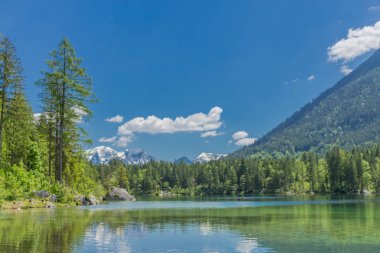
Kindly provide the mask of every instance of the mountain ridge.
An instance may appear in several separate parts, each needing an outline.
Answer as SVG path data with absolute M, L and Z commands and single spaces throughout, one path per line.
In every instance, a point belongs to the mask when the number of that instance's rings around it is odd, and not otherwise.
M 118 159 L 122 161 L 126 164 L 144 164 L 151 161 L 155 161 L 156 159 L 140 148 L 132 149 L 130 150 L 128 149 L 122 152 L 119 152 L 109 147 L 105 146 L 99 146 L 94 148 L 86 150 L 87 159 L 92 163 L 97 165 L 101 164 L 105 164 L 109 163 L 112 159 Z
M 147 153 L 144 149 L 138 148 L 132 149 L 128 149 L 122 152 L 119 152 L 107 146 L 99 146 L 86 150 L 85 153 L 87 156 L 87 160 L 96 165 L 103 164 L 107 164 L 114 159 L 118 159 L 122 161 L 126 164 L 141 165 L 153 161 L 157 161 L 157 159 L 151 155 Z M 221 154 L 201 152 L 193 161 L 184 156 L 174 161 L 175 164 L 180 164 L 205 163 L 211 161 L 220 159 L 227 156 L 226 154 Z
M 323 152 L 330 146 L 336 144 L 346 147 L 351 147 L 355 145 L 361 145 L 372 142 L 379 143 L 380 127 L 380 106 L 379 100 L 380 96 L 380 50 L 378 50 L 365 61 L 357 68 L 349 74 L 341 79 L 333 86 L 323 92 L 311 102 L 306 104 L 299 110 L 266 134 L 255 143 L 238 150 L 231 154 L 232 157 L 242 157 L 251 155 L 258 152 L 265 151 L 271 153 L 278 151 L 294 153 L 299 152 L 306 151 L 311 149 Z

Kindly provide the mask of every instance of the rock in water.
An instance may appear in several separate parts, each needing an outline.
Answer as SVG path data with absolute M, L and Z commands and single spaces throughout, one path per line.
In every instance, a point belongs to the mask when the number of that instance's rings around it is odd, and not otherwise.
M 134 201 L 136 200 L 134 196 L 128 193 L 126 189 L 115 187 L 111 187 L 111 188 L 108 194 L 107 199 L 112 200 L 132 201 Z

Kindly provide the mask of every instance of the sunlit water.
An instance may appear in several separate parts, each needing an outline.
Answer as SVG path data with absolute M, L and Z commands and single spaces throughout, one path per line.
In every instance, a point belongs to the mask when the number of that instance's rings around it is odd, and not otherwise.
M 72 208 L 42 209 L 0 212 L 0 252 L 149 252 L 288 252 L 380 252 L 380 196 L 320 197 L 289 197 L 265 196 L 263 197 L 228 198 L 180 199 L 165 200 L 155 199 L 139 199 L 135 202 L 112 202 L 106 205 Z

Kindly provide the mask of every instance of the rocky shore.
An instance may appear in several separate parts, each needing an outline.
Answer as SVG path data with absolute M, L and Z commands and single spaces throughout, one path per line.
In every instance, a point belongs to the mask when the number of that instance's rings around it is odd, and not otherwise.
M 133 195 L 129 194 L 127 190 L 122 188 L 115 187 L 111 187 L 106 195 L 106 196 L 97 197 L 93 195 L 86 196 L 80 195 L 76 195 L 70 203 L 64 203 L 58 202 L 58 197 L 54 194 L 47 192 L 49 191 L 41 190 L 34 192 L 32 197 L 28 199 L 24 200 L 10 201 L 6 201 L 2 203 L 0 209 L 11 209 L 18 210 L 30 208 L 51 208 L 62 207 L 81 206 L 98 205 L 107 200 L 114 201 L 135 201 L 136 199 Z

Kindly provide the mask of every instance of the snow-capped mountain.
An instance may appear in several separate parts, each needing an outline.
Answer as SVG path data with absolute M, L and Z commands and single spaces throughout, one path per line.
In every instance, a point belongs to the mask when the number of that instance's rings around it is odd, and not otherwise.
M 100 146 L 92 149 L 87 150 L 86 153 L 87 156 L 89 161 L 94 164 L 102 164 L 107 163 L 111 160 L 117 157 L 118 157 L 118 152 L 113 149 L 109 147 L 104 146 Z
M 123 160 L 126 164 L 143 164 L 156 160 L 153 156 L 150 155 L 142 149 L 138 148 L 136 149 L 129 150 L 127 149 L 124 153 L 125 156 Z
M 119 152 L 109 147 L 104 146 L 100 146 L 86 151 L 87 157 L 90 162 L 94 164 L 106 164 L 113 159 L 119 159 L 126 164 L 144 164 L 154 160 L 156 159 L 142 149 L 137 149 L 127 150 L 123 152 Z
M 206 153 L 204 152 L 197 156 L 197 158 L 192 162 L 197 163 L 205 163 L 214 160 L 218 160 L 228 155 L 224 154 L 222 154 Z

